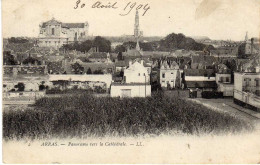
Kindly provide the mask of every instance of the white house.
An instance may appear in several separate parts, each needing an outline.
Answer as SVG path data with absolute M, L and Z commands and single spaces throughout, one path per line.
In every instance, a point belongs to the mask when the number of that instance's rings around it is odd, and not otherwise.
M 138 60 L 137 62 L 136 60 L 133 64 L 131 60 L 129 63 L 129 66 L 124 72 L 125 83 L 149 83 L 150 81 L 150 76 L 146 67 L 144 67 L 144 62 L 142 59 L 139 64 Z
M 234 84 L 231 84 L 231 71 L 227 66 L 223 64 L 219 64 L 218 67 L 218 72 L 216 74 L 216 82 L 218 86 L 218 91 L 223 93 L 223 96 L 233 96 L 234 86 Z
M 161 64 L 160 71 L 160 81 L 161 87 L 166 87 L 175 88 L 176 86 L 180 86 L 181 82 L 181 70 L 180 72 L 178 64 L 174 61 L 169 65 L 166 60 Z
M 150 76 L 147 69 L 143 64 L 143 60 L 139 61 L 141 62 L 135 61 L 134 63 L 130 62 L 129 65 L 129 66 L 124 72 L 124 82 L 120 83 L 112 83 L 111 88 L 111 97 L 144 97 L 151 96 L 151 89 L 150 80 Z
M 256 109 L 260 111 L 260 72 L 259 68 L 260 64 L 260 60 L 259 56 L 257 57 L 246 64 L 245 65 L 245 70 L 242 72 L 236 72 L 234 75 L 234 101 L 239 104 L 244 105 L 250 105 L 251 107 L 255 107 Z

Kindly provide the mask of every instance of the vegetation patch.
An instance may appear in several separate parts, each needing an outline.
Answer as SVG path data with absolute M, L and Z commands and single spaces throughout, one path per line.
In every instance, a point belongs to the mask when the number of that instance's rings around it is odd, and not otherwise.
M 147 98 L 125 98 L 125 99 L 105 97 L 100 98 L 94 97 L 89 94 L 82 95 L 64 96 L 53 98 L 43 98 L 37 101 L 33 109 L 27 109 L 23 111 L 3 111 L 3 137 L 6 139 L 35 138 L 68 137 L 105 136 L 137 136 L 149 134 L 150 135 L 158 135 L 173 132 L 179 132 L 189 134 L 194 134 L 198 135 L 206 133 L 222 134 L 225 133 L 236 133 L 245 130 L 252 130 L 253 126 L 249 123 L 224 113 L 217 112 L 209 109 L 201 105 L 183 99 L 166 97 L 160 94 Z

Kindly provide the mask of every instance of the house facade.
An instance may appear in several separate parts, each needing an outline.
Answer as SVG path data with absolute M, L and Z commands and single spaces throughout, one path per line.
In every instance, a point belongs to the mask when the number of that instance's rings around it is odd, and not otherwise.
M 136 61 L 132 63 L 132 61 L 129 62 L 129 66 L 128 68 L 124 70 L 124 78 L 123 82 L 119 83 L 112 83 L 111 88 L 111 92 L 110 90 L 111 97 L 146 97 L 151 96 L 151 92 L 150 77 L 149 73 L 146 67 L 144 67 L 143 60 L 140 61 Z
M 88 30 L 89 26 L 88 22 L 82 23 L 63 23 L 52 18 L 52 19 L 46 22 L 41 23 L 39 26 L 39 34 L 37 44 L 41 47 L 53 47 L 58 48 L 62 46 L 64 44 L 73 43 L 71 42 L 81 41 L 85 39 L 88 34 Z
M 145 67 L 144 66 L 144 62 L 142 59 L 140 62 L 136 61 L 133 64 L 132 61 L 129 61 L 129 66 L 128 68 L 124 70 L 124 78 L 126 83 L 150 83 L 150 75 L 147 68 Z
M 246 64 L 245 65 L 247 66 L 244 72 L 238 72 L 234 73 L 234 80 L 235 78 L 234 85 L 234 102 L 243 105 L 248 105 L 259 110 L 260 110 L 260 61 L 259 56 L 256 56 L 255 58 L 251 60 Z
M 181 81 L 181 72 L 182 72 L 179 68 L 178 64 L 174 61 L 169 65 L 166 60 L 163 62 L 162 63 L 160 69 L 160 81 L 161 87 L 168 88 L 166 87 L 174 88 L 178 86 L 179 87 L 180 87 Z
M 205 91 L 211 91 L 216 89 L 217 87 L 215 73 L 214 69 L 184 69 L 184 84 L 185 84 L 187 88 L 192 89 L 201 89 Z

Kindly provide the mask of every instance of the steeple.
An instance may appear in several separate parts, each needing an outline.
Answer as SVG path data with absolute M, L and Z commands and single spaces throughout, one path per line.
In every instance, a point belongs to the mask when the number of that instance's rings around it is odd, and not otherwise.
M 245 41 L 246 43 L 248 40 L 248 32 L 246 32 Z
M 139 51 L 141 50 L 139 44 L 139 40 L 137 38 L 136 50 Z
M 136 10 L 135 20 L 134 29 L 134 37 L 138 38 L 139 36 L 139 32 L 140 34 L 139 29 L 139 17 L 138 10 Z

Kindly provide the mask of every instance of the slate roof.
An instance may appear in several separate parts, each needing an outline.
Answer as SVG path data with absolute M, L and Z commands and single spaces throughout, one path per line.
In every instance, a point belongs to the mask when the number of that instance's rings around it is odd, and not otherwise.
M 67 28 L 84 28 L 84 23 L 62 23 L 62 27 Z
M 62 28 L 84 28 L 84 25 L 86 24 L 82 23 L 63 23 L 54 19 L 53 19 L 51 20 L 50 20 L 46 22 L 42 23 L 42 27 L 45 28 L 47 24 L 61 24 Z
M 116 63 L 115 61 L 115 66 L 118 67 L 126 67 L 130 64 L 126 61 L 117 61 Z
M 184 69 L 184 72 L 186 76 L 200 76 L 211 77 L 215 77 L 215 73 L 214 69 Z
M 217 59 L 213 56 L 202 55 L 200 56 L 192 56 L 192 63 L 199 63 L 204 62 L 205 65 L 211 65 L 216 62 L 217 62 Z
M 187 88 L 216 88 L 217 86 L 217 85 L 215 81 L 186 81 L 186 84 Z
M 103 52 L 95 52 L 91 53 L 91 54 L 88 58 L 94 59 L 98 59 L 96 58 L 101 59 L 107 58 L 107 53 Z
M 123 56 L 142 56 L 141 52 L 135 49 L 131 49 L 131 50 L 126 51 L 128 52 L 123 52 Z

